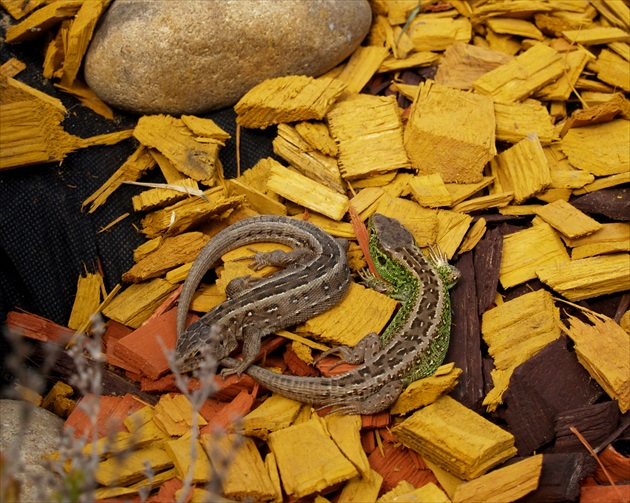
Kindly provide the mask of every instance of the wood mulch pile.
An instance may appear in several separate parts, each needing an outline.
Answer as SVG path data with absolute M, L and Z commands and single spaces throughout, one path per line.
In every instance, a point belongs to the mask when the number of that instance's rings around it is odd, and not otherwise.
M 227 499 L 271 501 L 626 501 L 630 499 L 628 444 L 630 396 L 630 209 L 628 187 L 630 180 L 630 7 L 619 1 L 452 0 L 448 3 L 373 0 L 374 22 L 367 40 L 344 64 L 317 78 L 291 76 L 264 81 L 235 105 L 240 128 L 277 128 L 273 158 L 262 159 L 234 179 L 224 179 L 219 156 L 230 136 L 209 119 L 192 116 L 143 116 L 133 130 L 82 141 L 62 131 L 62 104 L 19 82 L 19 61 L 2 65 L 0 170 L 61 159 L 78 148 L 136 138 L 138 150 L 83 204 L 90 217 L 124 181 L 137 183 L 148 170 L 159 168 L 166 182 L 135 195 L 128 210 L 145 213 L 140 230 L 148 240 L 134 252 L 135 264 L 108 293 L 97 270 L 79 278 L 69 329 L 16 309 L 6 324 L 38 342 L 34 359 L 43 361 L 49 344 L 74 345 L 77 333 L 92 331 L 91 313 L 101 312 L 108 324 L 101 343 L 106 362 L 97 426 L 101 459 L 96 474 L 98 500 L 127 500 L 152 483 L 151 501 L 173 501 L 190 467 L 196 501 L 208 496 L 202 487 L 218 471 L 224 476 L 222 493 Z M 348 239 L 351 270 L 365 268 L 358 223 L 376 212 L 399 219 L 423 248 L 436 242 L 463 274 L 452 293 L 453 321 L 450 351 L 435 375 L 411 384 L 389 411 L 364 417 L 330 415 L 265 391 L 249 377 L 214 378 L 218 390 L 196 412 L 178 387 L 163 349 L 174 349 L 177 296 L 194 258 L 216 233 L 242 218 L 258 214 L 282 214 L 308 219 L 334 236 Z M 271 369 L 300 376 L 332 375 L 352 368 L 330 356 L 313 366 L 317 352 L 339 344 L 354 344 L 370 331 L 381 332 L 398 306 L 394 300 L 364 287 L 357 276 L 344 300 L 326 313 L 266 339 L 257 362 Z M 64 60 L 59 42 L 71 34 L 87 41 L 100 10 L 57 0 L 8 30 L 6 42 L 18 42 L 38 28 L 51 29 L 42 12 L 63 21 L 52 33 L 44 75 L 59 79 L 63 91 L 82 89 L 84 104 L 110 114 L 77 78 L 76 50 Z M 75 365 L 64 352 L 54 366 L 60 381 L 47 396 L 32 399 L 64 417 L 76 436 L 93 433 L 91 421 L 77 406 L 67 383 Z M 235 249 L 192 300 L 191 320 L 223 301 L 229 280 L 253 273 L 240 258 L 252 252 Z M 199 428 L 200 439 L 190 447 L 190 428 Z M 145 459 L 156 474 L 151 482 L 145 477 Z M 133 454 L 120 460 L 116 453 L 131 446 Z M 0 1 L 11 14 L 18 2 Z M 233 464 L 220 470 L 230 452 Z M 201 385 L 192 377 L 191 390 Z

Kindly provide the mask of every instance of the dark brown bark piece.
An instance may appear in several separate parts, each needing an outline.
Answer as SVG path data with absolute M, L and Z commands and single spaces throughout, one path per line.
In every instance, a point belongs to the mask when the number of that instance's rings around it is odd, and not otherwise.
M 575 354 L 567 349 L 566 338 L 562 336 L 548 345 L 537 354 L 516 368 L 510 380 L 510 384 L 503 397 L 507 408 L 505 417 L 515 438 L 515 442 L 519 455 L 526 456 L 553 440 L 556 414 L 593 404 L 604 392 L 579 363 Z
M 462 374 L 459 379 L 459 383 L 451 393 L 451 396 L 473 410 L 482 413 L 481 403 L 483 399 L 483 380 L 481 354 L 481 336 L 479 318 L 477 314 L 477 299 L 472 254 L 466 252 L 457 261 L 455 265 L 460 271 L 462 275 L 458 283 L 451 292 L 451 301 L 453 308 L 453 318 L 451 330 L 451 339 L 445 362 L 455 362 L 456 367 L 462 369 Z
M 570 202 L 576 208 L 588 214 L 592 214 L 603 215 L 614 220 L 621 221 L 630 221 L 630 189 L 626 188 L 610 188 L 596 191 L 579 197 Z
M 484 237 L 476 246 L 474 252 L 474 270 L 476 289 L 478 300 L 478 312 L 480 316 L 493 305 L 497 291 L 502 253 L 503 239 L 501 233 L 498 229 L 492 229 L 486 233 Z
M 588 452 L 586 448 L 575 434 L 568 427 L 573 426 L 587 441 L 593 447 L 598 445 L 608 437 L 615 429 L 619 420 L 619 407 L 613 400 L 597 404 L 570 410 L 560 413 L 556 417 L 555 431 L 556 439 L 552 452 Z

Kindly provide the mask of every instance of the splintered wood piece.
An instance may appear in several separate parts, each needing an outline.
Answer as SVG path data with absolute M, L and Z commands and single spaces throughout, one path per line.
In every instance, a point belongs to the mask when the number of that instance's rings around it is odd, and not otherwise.
M 359 46 L 351 55 L 343 70 L 337 78 L 346 85 L 345 91 L 348 93 L 359 93 L 379 69 L 389 53 L 389 49 L 385 47 L 375 46 Z
M 508 102 L 521 101 L 534 93 L 546 85 L 560 77 L 564 71 L 564 64 L 561 56 L 553 49 L 540 43 L 535 45 L 509 62 L 485 74 L 474 82 L 473 89 L 479 93 L 492 96 L 495 100 Z
M 237 180 L 277 201 L 280 201 L 280 197 L 272 191 L 267 188 L 267 181 L 270 175 L 271 167 L 274 166 L 282 166 L 279 162 L 269 156 L 268 158 L 261 159 L 252 167 L 244 172 Z
M 410 68 L 430 66 L 437 63 L 439 60 L 439 55 L 433 52 L 427 51 L 421 51 L 419 52 L 415 52 L 403 59 L 395 58 L 393 55 L 386 58 L 378 69 L 378 73 L 388 72 L 402 70 Z
M 560 200 L 543 206 L 536 210 L 536 214 L 554 228 L 567 237 L 573 239 L 589 235 L 601 229 L 603 225 L 598 222 L 577 209 L 567 202 Z
M 214 435 L 204 434 L 201 436 L 203 444 L 212 464 L 215 473 L 221 473 L 222 481 L 222 493 L 224 497 L 234 501 L 250 500 L 255 501 L 270 501 L 276 496 L 276 489 L 272 481 L 253 439 L 235 434 L 227 435 Z M 226 460 L 230 460 L 225 469 Z
M 266 440 L 271 432 L 284 429 L 291 425 L 299 413 L 302 407 L 300 403 L 276 394 L 274 394 L 268 398 L 257 408 L 245 416 L 242 420 L 240 426 L 241 433 L 250 436 L 254 436 Z
M 597 75 L 598 79 L 615 87 L 620 88 L 627 92 L 630 92 L 630 70 L 628 67 L 628 61 L 609 50 L 603 49 L 599 55 L 597 61 Z
M 472 39 L 472 24 L 466 17 L 450 18 L 437 18 L 422 16 L 417 17 L 409 26 L 408 32 L 415 51 L 443 51 L 453 44 L 459 42 L 467 43 Z
M 608 223 L 602 225 L 601 230 L 585 237 L 574 239 L 565 239 L 565 243 L 572 248 L 572 260 L 603 254 L 621 252 L 630 252 L 630 223 Z
M 569 316 L 569 327 L 566 333 L 575 342 L 575 350 L 579 361 L 589 373 L 604 389 L 609 396 L 617 401 L 620 411 L 625 414 L 630 408 L 630 337 L 619 325 L 609 318 L 600 315 L 596 316 L 584 313 L 590 323 L 585 323 L 575 317 Z
M 11 330 L 26 337 L 34 340 L 56 342 L 63 345 L 74 336 L 75 331 L 71 329 L 58 325 L 51 321 L 35 314 L 19 310 L 21 311 L 10 311 L 7 316 L 6 323 L 6 327 Z
M 542 33 L 532 22 L 522 19 L 507 17 L 494 17 L 487 19 L 486 24 L 493 32 L 500 34 L 508 34 L 541 41 L 545 38 Z
M 467 233 L 463 241 L 458 249 L 458 254 L 461 255 L 474 249 L 483 237 L 487 229 L 486 225 L 486 221 L 482 216 L 471 226 Z
M 360 433 L 362 426 L 361 416 L 357 415 L 339 415 L 329 414 L 324 419 L 327 429 L 331 437 L 338 447 L 348 460 L 350 460 L 357 469 L 362 477 L 369 477 L 371 470 L 366 454 L 362 447 Z
M 325 123 L 319 122 L 305 122 L 307 121 L 295 124 L 295 128 L 298 133 L 312 148 L 321 152 L 326 155 L 334 157 L 337 155 L 338 151 L 336 144 L 330 135 L 328 128 Z
M 451 183 L 445 184 L 446 187 L 451 196 L 452 203 L 453 207 L 462 202 L 483 189 L 493 184 L 494 178 L 490 176 L 484 176 L 480 182 L 468 184 Z
M 430 501 L 436 503 L 450 503 L 451 501 L 447 495 L 433 482 L 430 482 L 425 485 L 412 491 L 406 493 L 399 496 L 392 501 L 416 501 L 420 502 L 425 501 Z
M 224 197 L 222 188 L 204 190 L 204 197 L 194 197 L 185 199 L 170 206 L 160 209 L 148 214 L 142 221 L 142 232 L 149 238 L 154 238 L 161 235 L 174 235 L 182 232 L 212 216 L 220 215 L 229 210 L 240 206 L 244 200 L 244 196 Z
M 44 58 L 42 73 L 45 78 L 50 79 L 62 76 L 63 72 L 64 46 L 64 40 L 67 40 L 67 35 L 71 25 L 72 21 L 71 19 L 65 19 L 61 24 L 55 37 L 48 44 Z
M 306 76 L 289 76 L 266 80 L 246 93 L 234 107 L 237 114 L 237 122 L 240 126 L 248 128 L 265 128 L 273 124 L 301 121 L 314 119 L 321 120 L 344 90 L 346 85 L 337 79 L 325 78 L 314 79 Z
M 579 363 L 575 353 L 567 349 L 567 341 L 565 337 L 559 337 L 531 358 L 516 368 L 510 379 L 510 385 L 503 397 L 507 405 L 505 417 L 512 433 L 514 434 L 519 455 L 526 457 L 554 439 L 555 418 L 558 413 L 589 405 L 597 401 L 602 394 L 602 390 Z M 571 389 L 572 393 L 567 393 L 566 389 Z
M 90 322 L 90 317 L 97 312 L 101 300 L 101 296 L 105 289 L 103 278 L 99 273 L 94 274 L 86 273 L 86 276 L 79 276 L 77 284 L 77 292 L 68 323 L 69 328 L 79 331 L 84 331 Z
M 73 18 L 85 2 L 82 0 L 71 0 L 67 1 L 50 3 L 44 7 L 33 12 L 28 18 L 17 24 L 8 27 L 6 31 L 5 42 L 10 43 L 16 43 L 37 38 L 64 19 Z M 33 2 L 34 5 L 39 2 Z
M 230 134 L 225 131 L 214 122 L 213 120 L 190 115 L 182 115 L 180 118 L 185 125 L 196 135 L 203 138 L 215 140 L 219 142 L 224 146 L 226 141 L 231 137 Z M 197 141 L 203 141 L 202 139 L 198 138 Z
M 444 210 L 438 210 L 437 214 L 438 224 L 438 234 L 435 242 L 450 260 L 454 256 L 469 228 L 473 218 L 466 214 L 454 211 Z
M 465 213 L 492 208 L 499 208 L 507 206 L 514 198 L 514 192 L 508 191 L 509 192 L 495 193 L 465 200 L 453 206 L 453 211 Z
M 453 503 L 461 503 L 483 501 L 487 502 L 508 503 L 519 499 L 535 490 L 538 486 L 543 464 L 543 455 L 539 454 L 488 473 L 474 480 L 460 485 L 456 490 L 452 499 Z
M 210 463 L 206 454 L 199 440 L 195 441 L 195 445 L 191 445 L 191 441 L 188 435 L 182 437 L 164 442 L 164 449 L 170 457 L 176 469 L 180 479 L 184 480 L 188 473 L 192 460 L 192 450 L 195 449 L 195 456 L 193 472 L 191 483 L 195 484 L 205 482 L 212 476 Z
M 129 485 L 142 480 L 146 477 L 147 464 L 155 474 L 172 467 L 173 463 L 169 455 L 163 449 L 156 447 L 149 447 L 144 449 L 134 450 L 121 459 L 115 456 L 99 463 L 95 473 L 95 478 L 98 483 L 105 486 L 124 485 Z
M 549 264 L 557 264 L 559 268 L 564 268 L 570 260 L 568 253 L 557 233 L 545 222 L 530 228 L 505 236 L 503 242 L 503 249 L 499 279 L 504 288 L 509 288 L 535 278 L 538 270 Z
M 574 260 L 563 264 L 559 263 L 551 264 L 536 268 L 536 274 L 542 282 L 569 300 L 576 301 L 627 290 L 630 283 L 630 255 L 626 253 L 604 255 Z
M 512 143 L 517 143 L 523 140 L 531 134 L 536 133 L 541 144 L 547 145 L 559 140 L 559 135 L 545 106 L 535 100 L 527 100 L 521 103 L 504 103 L 498 102 L 494 103 L 494 107 L 496 123 L 496 139 L 499 141 L 504 141 Z
M 383 478 L 375 471 L 371 469 L 369 473 L 361 477 L 356 477 L 348 481 L 344 486 L 339 496 L 338 503 L 348 503 L 359 502 L 376 501 L 380 490 Z
M 457 385 L 458 379 L 463 370 L 454 367 L 453 363 L 441 366 L 437 369 L 434 375 L 415 381 L 408 386 L 399 397 L 390 409 L 390 413 L 403 415 L 435 402 L 442 395 L 448 393 Z
M 333 157 L 312 150 L 312 148 L 292 126 L 285 124 L 280 124 L 277 129 L 279 135 L 272 141 L 274 153 L 283 158 L 302 174 L 337 191 L 343 195 L 346 189 L 340 174 L 337 160 Z
M 404 134 L 404 144 L 413 167 L 422 175 L 439 173 L 445 182 L 469 183 L 480 182 L 485 164 L 496 155 L 495 138 L 495 118 L 493 101 L 489 97 L 468 93 L 441 85 L 430 81 L 420 84 L 418 95 L 411 108 L 409 119 Z M 459 128 L 453 128 L 452 124 L 459 124 Z
M 146 478 L 136 483 L 126 487 L 100 487 L 95 490 L 94 493 L 96 500 L 105 500 L 138 494 L 144 488 L 154 489 L 162 486 L 165 482 L 173 480 L 177 482 L 177 470 L 173 468 L 155 474 L 150 480 Z
M 132 197 L 132 202 L 134 211 L 151 211 L 177 202 L 200 192 L 197 181 L 189 178 L 182 178 L 171 184 L 165 185 L 162 187 L 157 187 L 144 191 L 137 195 Z
M 491 49 L 503 52 L 509 55 L 514 56 L 521 51 L 523 47 L 518 39 L 510 35 L 504 35 L 498 34 L 488 28 L 485 39 Z
M 539 290 L 518 297 L 484 313 L 482 317 L 482 336 L 488 347 L 488 352 L 493 359 L 495 368 L 492 372 L 494 387 L 486 396 L 483 403 L 491 411 L 495 410 L 498 405 L 502 403 L 502 396 L 507 388 L 514 369 L 537 353 L 548 344 L 560 336 L 559 311 L 555 306 L 551 294 L 544 290 Z
M 452 88 L 466 90 L 471 88 L 474 81 L 486 73 L 512 60 L 513 57 L 502 52 L 491 49 L 458 42 L 452 45 L 447 48 L 439 65 L 435 78 L 436 82 Z
M 442 206 L 450 206 L 452 203 L 451 195 L 444 183 L 440 174 L 436 173 L 430 175 L 416 176 L 409 182 L 409 187 L 413 196 L 421 206 L 436 208 Z
M 331 135 L 338 144 L 338 156 L 339 168 L 344 179 L 351 180 L 362 178 L 410 166 L 403 143 L 402 125 L 395 97 L 382 97 L 363 95 L 355 95 L 335 105 L 326 116 Z
M 610 122 L 570 129 L 560 143 L 560 148 L 567 156 L 571 165 L 591 173 L 598 177 L 623 173 L 630 171 L 630 152 L 627 148 L 627 140 L 630 136 L 630 121 L 622 119 L 616 119 Z
M 343 300 L 328 310 L 308 320 L 297 328 L 297 333 L 308 333 L 318 340 L 341 345 L 355 346 L 365 335 L 372 332 L 379 333 L 386 326 L 399 303 L 392 298 L 356 283 L 352 282 Z M 362 306 L 362 317 L 357 317 L 350 313 L 356 312 L 356 306 Z
M 597 26 L 592 28 L 584 28 L 577 30 L 565 30 L 562 34 L 566 40 L 572 44 L 580 44 L 585 46 L 594 45 L 603 45 L 615 42 L 630 42 L 630 36 L 627 31 L 616 27 Z
M 471 480 L 482 475 L 492 468 L 515 455 L 514 437 L 510 434 L 448 396 L 443 396 L 434 403 L 416 412 L 412 416 L 393 428 L 392 433 L 397 440 L 462 479 Z
M 0 66 L 0 79 L 11 78 L 18 74 L 26 68 L 26 64 L 16 58 L 11 58 L 1 65 Z
M 0 3 L 14 19 L 18 20 L 35 9 L 39 8 L 42 4 L 46 3 L 45 0 L 34 0 L 25 4 L 22 0 L 1 0 Z
M 172 162 L 177 170 L 198 181 L 209 181 L 214 177 L 219 161 L 219 151 L 222 143 L 217 140 L 213 142 L 199 141 L 192 135 L 190 130 L 181 119 L 177 119 L 168 115 L 141 116 L 134 130 L 134 136 L 142 145 L 156 149 Z
M 556 7 L 551 5 L 543 4 L 536 0 L 526 0 L 522 1 L 519 1 L 518 4 L 512 5 L 509 3 L 500 2 L 488 4 L 483 4 L 476 6 L 473 10 L 473 14 L 476 19 L 483 20 L 496 16 L 507 15 L 511 15 L 528 16 L 536 12 L 545 12 L 554 10 Z
M 194 260 L 200 251 L 209 241 L 209 237 L 199 232 L 189 232 L 172 237 L 166 238 L 158 249 L 138 262 L 128 271 L 123 274 L 122 278 L 124 282 L 139 283 L 148 279 L 159 277 L 175 267 Z
M 270 171 L 271 175 L 266 186 L 271 190 L 291 201 L 338 221 L 342 219 L 348 209 L 349 201 L 346 196 L 301 174 L 292 171 L 278 164 L 271 167 Z
M 269 434 L 268 444 L 276 459 L 285 492 L 291 497 L 300 498 L 324 489 L 340 482 L 352 479 L 358 475 L 358 471 L 354 466 L 342 453 L 330 437 L 325 428 L 324 421 L 315 415 L 312 419 Z M 300 449 L 295 449 L 296 445 L 300 445 Z M 313 452 L 317 452 L 317 456 L 312 456 Z
M 140 146 L 105 183 L 83 202 L 82 207 L 89 206 L 88 213 L 91 213 L 101 206 L 114 191 L 121 186 L 124 181 L 134 181 L 140 178 L 142 175 L 155 166 L 155 160 L 144 146 Z
M 111 0 L 101 0 L 97 1 L 84 2 L 74 18 L 68 32 L 65 48 L 63 67 L 63 75 L 61 80 L 61 84 L 66 87 L 72 87 L 81 66 L 82 62 L 98 20 L 109 4 Z
M 394 488 L 389 491 L 381 496 L 377 501 L 377 503 L 393 503 L 399 500 L 397 498 L 401 498 L 415 490 L 414 486 L 407 481 L 403 480 L 397 484 Z
M 197 414 L 197 426 L 203 426 L 207 424 L 206 420 L 197 412 L 194 411 L 192 405 L 184 395 L 180 394 L 170 394 L 166 393 L 161 396 L 159 401 L 155 406 L 153 420 L 160 429 L 169 436 L 181 436 L 188 433 L 193 423 L 193 414 Z
M 577 82 L 589 59 L 589 54 L 585 51 L 579 50 L 566 53 L 563 57 L 567 67 L 563 75 L 554 82 L 540 89 L 535 95 L 536 98 L 545 101 L 567 101 L 573 91 Z
M 98 97 L 85 83 L 80 80 L 75 78 L 71 85 L 55 84 L 59 89 L 78 98 L 81 103 L 88 108 L 108 119 L 113 120 L 114 116 L 113 110 Z
M 376 212 L 398 220 L 409 230 L 414 237 L 416 244 L 420 247 L 425 247 L 436 243 L 438 236 L 438 222 L 437 211 L 421 207 L 417 203 L 398 197 L 393 197 L 384 194 L 379 200 Z
M 515 203 L 521 203 L 540 192 L 552 183 L 548 162 L 539 139 L 536 133 L 532 133 L 507 150 L 495 157 L 491 163 L 492 174 L 497 176 L 504 191 L 513 191 Z
M 264 214 L 287 215 L 287 208 L 277 200 L 278 195 L 270 191 L 266 193 L 241 182 L 242 177 L 239 179 L 232 179 L 226 180 L 229 197 L 245 197 L 244 204 L 250 207 L 259 214 Z M 249 169 L 246 173 L 250 171 Z
M 147 319 L 152 315 L 155 310 L 178 286 L 160 278 L 156 278 L 150 281 L 138 284 L 131 285 L 115 297 L 108 306 L 104 308 L 102 312 L 105 316 L 118 322 L 136 329 Z

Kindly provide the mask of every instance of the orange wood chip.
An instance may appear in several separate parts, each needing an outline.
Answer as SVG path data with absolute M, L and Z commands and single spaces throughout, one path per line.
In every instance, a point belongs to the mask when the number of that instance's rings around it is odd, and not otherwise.
M 225 429 L 236 421 L 245 416 L 251 410 L 255 400 L 255 396 L 243 389 L 231 402 L 226 403 L 215 400 L 208 400 L 199 413 L 208 421 L 208 425 L 203 428 L 200 433 L 202 434 L 206 433 L 211 434 L 217 429 Z
M 12 311 L 7 314 L 6 326 L 10 329 L 22 334 L 26 337 L 37 340 L 47 342 L 56 342 L 64 346 L 74 335 L 74 330 L 58 325 L 47 319 L 29 312 L 20 310 L 22 311 Z

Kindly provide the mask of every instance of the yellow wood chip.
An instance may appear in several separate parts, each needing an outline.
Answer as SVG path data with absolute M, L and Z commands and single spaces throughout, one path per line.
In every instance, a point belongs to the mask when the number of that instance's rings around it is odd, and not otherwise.
M 192 478 L 192 484 L 207 482 L 212 475 L 209 460 L 199 440 L 195 441 L 194 445 L 191 445 L 190 435 L 188 435 L 177 439 L 164 442 L 164 448 L 171 458 L 178 473 L 178 478 L 183 481 L 191 467 L 193 448 L 195 451 L 195 457 Z
M 560 200 L 543 206 L 536 210 L 536 214 L 553 227 L 564 235 L 573 239 L 591 234 L 601 229 L 602 225 L 567 202 Z
M 437 369 L 434 375 L 415 381 L 408 386 L 398 398 L 391 408 L 389 413 L 403 415 L 435 402 L 440 396 L 449 392 L 457 385 L 458 379 L 463 370 L 454 367 L 453 363 L 441 366 Z
M 371 470 L 367 456 L 362 446 L 360 433 L 362 426 L 361 416 L 357 415 L 341 415 L 329 414 L 325 418 L 326 427 L 331 437 L 341 451 L 353 464 L 363 477 L 369 477 Z
M 101 299 L 101 295 L 104 289 L 103 277 L 99 273 L 94 274 L 86 273 L 86 276 L 79 276 L 77 287 L 77 292 L 68 323 L 68 327 L 77 330 L 86 325 L 90 322 L 90 317 L 96 313 L 100 304 Z
M 114 456 L 98 464 L 95 474 L 95 478 L 99 484 L 106 486 L 121 485 L 129 485 L 145 478 L 147 463 L 155 473 L 168 469 L 174 465 L 169 455 L 162 449 L 155 447 L 149 447 L 144 449 L 134 450 L 122 458 Z
M 249 413 L 242 419 L 240 426 L 244 434 L 250 436 L 255 436 L 266 440 L 271 432 L 285 428 L 291 425 L 303 406 L 300 403 L 284 397 L 280 395 L 275 394 L 265 400 L 262 405 Z

